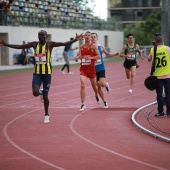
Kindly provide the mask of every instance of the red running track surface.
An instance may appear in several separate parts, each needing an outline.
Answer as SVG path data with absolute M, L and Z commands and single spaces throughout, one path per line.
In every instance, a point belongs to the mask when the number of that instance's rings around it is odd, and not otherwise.
M 50 105 L 49 111 L 51 123 L 47 124 L 43 123 L 44 114 L 43 105 L 38 98 L 32 96 L 31 86 L 32 78 L 32 74 L 19 75 L 13 76 L 0 77 L 0 117 L 0 170 L 53 170 L 57 169 L 62 170 L 133 170 L 161 170 L 170 169 L 170 163 L 169 159 L 170 151 L 170 147 L 169 143 L 156 139 L 142 132 L 134 126 L 131 120 L 131 116 L 134 111 L 142 106 L 155 101 L 156 95 L 154 91 L 150 92 L 144 87 L 143 82 L 150 72 L 150 64 L 146 61 L 139 61 L 138 63 L 140 66 L 136 72 L 134 92 L 131 94 L 128 93 L 129 87 L 129 80 L 126 79 L 122 63 L 106 64 L 106 78 L 111 88 L 111 93 L 107 94 L 105 89 L 103 89 L 104 94 L 109 106 L 108 110 L 103 108 L 103 102 L 99 106 L 96 102 L 93 92 L 88 79 L 86 86 L 86 99 L 85 103 L 88 108 L 83 112 L 79 112 L 81 104 L 80 99 L 80 91 L 79 70 L 76 68 L 71 68 L 75 75 L 61 75 L 59 70 L 53 70 L 52 85 L 49 93 Z M 162 121 L 167 120 L 165 117 Z

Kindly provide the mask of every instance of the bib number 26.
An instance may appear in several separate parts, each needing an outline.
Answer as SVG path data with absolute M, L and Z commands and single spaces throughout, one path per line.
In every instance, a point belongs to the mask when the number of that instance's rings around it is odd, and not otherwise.
M 164 55 L 162 58 L 156 58 L 157 61 L 156 68 L 163 67 L 165 67 L 167 64 L 167 62 Z

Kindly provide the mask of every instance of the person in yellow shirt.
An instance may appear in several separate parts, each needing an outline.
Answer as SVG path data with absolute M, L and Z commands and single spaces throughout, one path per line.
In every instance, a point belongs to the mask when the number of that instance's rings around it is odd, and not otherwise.
M 166 105 L 167 111 L 166 109 L 167 117 L 170 117 L 170 49 L 169 47 L 164 45 L 162 36 L 157 36 L 155 39 L 155 44 L 157 48 L 156 50 L 155 67 L 152 69 L 154 69 L 153 76 L 156 76 L 158 80 L 158 82 L 156 86 L 157 99 L 158 107 L 158 113 L 154 116 L 157 117 L 164 117 L 165 114 L 164 111 L 163 107 L 164 103 L 163 96 L 162 98 L 163 89 L 164 87 L 166 98 Z M 153 61 L 154 51 L 154 47 L 152 47 L 149 55 L 148 56 L 148 61 Z
M 44 104 L 45 115 L 44 119 L 44 123 L 48 123 L 50 122 L 48 110 L 49 108 L 49 101 L 48 94 L 51 83 L 51 75 L 52 71 L 51 60 L 51 53 L 54 47 L 65 46 L 73 43 L 79 40 L 82 40 L 83 38 L 83 34 L 77 35 L 76 33 L 76 38 L 70 41 L 64 42 L 52 42 L 54 41 L 47 42 L 46 40 L 47 36 L 47 32 L 44 30 L 40 30 L 38 33 L 38 37 L 39 41 L 36 41 L 30 42 L 26 44 L 18 45 L 8 44 L 1 40 L 0 42 L 0 46 L 4 46 L 17 49 L 22 49 L 29 48 L 33 47 L 35 52 L 34 56 L 35 60 L 35 66 L 32 83 L 32 91 L 34 96 L 39 96 L 39 95 L 43 98 Z M 43 85 L 43 90 L 40 90 L 40 87 L 42 83 Z

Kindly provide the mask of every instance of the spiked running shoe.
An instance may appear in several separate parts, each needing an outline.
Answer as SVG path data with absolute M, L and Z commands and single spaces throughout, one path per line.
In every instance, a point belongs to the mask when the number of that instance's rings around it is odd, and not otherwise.
M 61 74 L 66 74 L 63 69 L 63 72 L 61 69 Z
M 109 94 L 111 90 L 110 91 L 110 87 L 107 81 L 106 84 L 106 89 L 108 94 Z
M 68 72 L 69 75 L 73 75 L 75 73 L 71 72 Z
M 104 102 L 104 108 L 108 108 L 108 106 L 107 102 Z
M 132 92 L 132 88 L 131 90 L 130 88 L 129 93 L 132 94 L 133 90 Z
M 85 105 L 81 105 L 80 111 L 84 111 L 86 108 L 86 106 Z
M 47 115 L 45 116 L 44 117 L 44 123 L 49 123 L 50 122 L 49 118 L 51 118 Z

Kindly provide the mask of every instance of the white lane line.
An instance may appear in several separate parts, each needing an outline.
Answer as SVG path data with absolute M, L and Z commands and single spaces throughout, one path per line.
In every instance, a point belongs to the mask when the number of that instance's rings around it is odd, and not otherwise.
M 126 78 L 121 78 L 120 80 L 120 77 L 117 81 L 116 77 L 119 77 L 123 74 L 118 74 L 120 75 L 109 76 L 108 78 L 111 79 L 109 78 L 114 77 L 114 81 L 113 78 L 111 82 L 110 80 L 107 79 L 107 81 L 109 81 L 109 84 L 116 82 L 126 81 Z M 62 87 L 69 86 L 77 84 L 77 82 L 65 84 L 63 85 L 58 85 L 54 86 L 53 84 L 55 84 L 53 81 L 52 83 L 52 87 L 49 89 L 53 89 Z M 29 91 L 19 93 L 11 94 L 3 96 L 0 96 L 0 99 L 6 97 L 14 96 L 27 93 L 32 93 L 32 91 L 31 90 L 27 90 Z M 23 86 L 18 86 L 14 88 L 11 89 L 16 89 L 17 87 L 17 89 L 22 87 L 23 89 Z M 143 76 L 141 75 L 139 76 L 137 77 L 139 78 Z M 28 89 L 31 89 L 31 86 L 29 85 L 30 88 Z M 129 83 L 128 86 L 129 88 Z M 20 84 L 22 84 L 21 82 Z
M 37 98 L 35 97 L 32 99 L 26 100 L 19 102 L 12 103 L 3 105 L 0 106 L 0 108 L 7 106 L 13 105 L 16 104 L 24 103 L 25 102 L 37 100 Z M 54 96 L 60 95 L 63 94 L 67 94 L 73 92 L 81 90 L 79 89 L 73 89 L 75 90 L 70 90 L 59 93 L 53 94 L 54 95 L 49 95 L 49 97 Z M 118 88 L 113 88 L 115 89 L 111 90 L 110 94 L 114 93 L 115 90 L 116 92 L 121 90 L 122 89 L 129 87 L 127 84 L 127 86 L 123 86 L 122 88 L 122 86 Z M 135 93 L 135 95 L 134 94 L 128 95 L 127 94 L 128 98 L 130 97 L 133 96 L 137 96 L 136 95 L 137 93 Z M 76 98 L 78 99 L 72 100 L 73 101 L 80 100 L 80 98 Z M 90 84 L 88 87 L 85 88 L 87 89 L 91 88 Z M 142 83 L 136 83 L 136 85 L 140 85 Z M 86 97 L 90 97 L 95 95 L 89 95 Z
M 53 164 L 38 157 L 25 150 L 19 146 L 14 142 L 12 141 L 7 132 L 8 128 L 12 123 L 16 121 L 22 117 L 26 116 L 26 115 L 39 110 L 41 109 L 36 109 L 32 111 L 31 111 L 17 117 L 5 125 L 3 129 L 3 133 L 8 142 L 20 151 L 24 153 L 32 158 L 37 160 L 49 166 L 59 170 L 67 170 L 63 168 Z
M 147 166 L 157 169 L 162 170 L 168 170 L 161 167 L 156 166 L 142 161 L 135 159 L 125 155 L 119 153 L 104 147 L 96 143 L 95 143 L 84 137 L 80 134 L 74 129 L 74 123 L 78 117 L 79 117 L 83 114 L 79 114 L 75 116 L 72 120 L 70 124 L 70 128 L 73 133 L 80 138 L 85 141 L 93 145 L 94 146 L 99 148 L 105 151 L 118 156 L 121 157 L 125 158 L 126 159 L 130 160 L 137 163 Z
M 36 111 L 39 110 L 43 109 L 42 107 L 41 109 L 37 109 L 26 113 L 20 116 L 19 116 L 11 121 L 7 124 L 5 126 L 3 130 L 4 135 L 8 141 L 12 145 L 22 152 L 39 161 L 43 163 L 53 167 L 60 170 L 65 170 L 65 169 L 50 163 L 30 153 L 20 147 L 11 140 L 7 132 L 8 127 L 14 122 L 16 121 L 20 118 L 28 114 Z M 22 102 L 15 102 L 17 103 L 12 103 L 15 104 L 20 103 Z M 31 101 L 31 100 L 27 100 L 23 102 L 30 101 Z M 66 103 L 70 102 L 71 101 L 67 101 Z M 127 96 L 126 98 L 122 98 L 124 99 L 128 98 Z M 77 90 L 72 90 L 75 91 Z M 67 93 L 69 92 L 64 92 Z M 119 101 L 121 100 L 116 100 Z M 11 105 L 12 105 L 12 104 L 8 104 Z M 7 106 L 9 105 L 4 105 Z M 57 93 L 56 95 L 58 95 Z M 112 103 L 114 103 L 113 101 Z
M 25 150 L 19 146 L 14 142 L 12 141 L 7 132 L 8 127 L 14 122 L 21 118 L 22 117 L 26 116 L 26 115 L 42 109 L 44 108 L 42 107 L 43 108 L 39 108 L 32 111 L 30 111 L 22 115 L 17 117 L 8 123 L 4 126 L 3 133 L 8 142 L 20 151 L 39 161 L 53 167 L 58 169 L 61 170 L 65 170 L 65 169 L 50 163 L 36 156 Z M 73 100 L 69 101 L 67 101 L 62 104 L 72 102 Z M 122 99 L 121 100 L 122 100 L 127 99 L 125 98 L 129 98 L 127 97 Z M 113 103 L 119 101 L 120 101 L 120 98 L 119 100 L 113 102 Z M 52 107 L 56 106 L 54 105 L 50 106 Z M 76 98 L 75 100 L 77 100 Z M 87 110 L 89 110 L 88 108 Z

